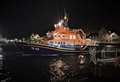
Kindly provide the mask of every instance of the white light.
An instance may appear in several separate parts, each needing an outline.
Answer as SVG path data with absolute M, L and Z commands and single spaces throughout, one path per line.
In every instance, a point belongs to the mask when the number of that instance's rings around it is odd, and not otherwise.
M 55 25 L 54 23 L 54 27 L 57 27 L 56 23 Z
M 84 45 L 81 45 L 81 49 L 83 46 Z
M 111 45 L 106 45 L 106 47 L 114 47 Z
M 0 58 L 3 57 L 2 53 L 1 55 L 0 53 Z
M 57 24 L 60 26 L 62 25 L 64 21 L 63 20 L 59 20 L 61 21 Z
M 60 22 L 57 24 L 60 26 L 63 24 Z

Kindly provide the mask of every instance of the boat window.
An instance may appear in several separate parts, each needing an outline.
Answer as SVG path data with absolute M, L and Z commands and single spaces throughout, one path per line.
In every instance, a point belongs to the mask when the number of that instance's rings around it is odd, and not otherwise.
M 65 37 L 63 34 L 62 37 Z
M 56 35 L 53 36 L 56 37 Z
M 73 35 L 73 39 L 76 39 L 76 37 L 77 36 Z
M 59 43 L 62 44 L 62 42 Z
M 57 44 L 57 42 L 54 43 Z
M 60 35 L 57 36 L 60 37 Z
M 57 43 L 60 44 L 60 42 Z

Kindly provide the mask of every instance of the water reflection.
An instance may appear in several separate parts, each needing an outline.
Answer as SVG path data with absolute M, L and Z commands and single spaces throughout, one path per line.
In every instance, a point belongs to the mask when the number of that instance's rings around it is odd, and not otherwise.
M 60 80 L 61 81 L 65 79 L 66 75 L 66 71 L 70 70 L 69 69 L 69 66 L 61 59 L 59 59 L 55 61 L 49 65 L 50 70 L 49 70 L 51 75 L 50 79 L 51 81 L 55 81 Z
M 9 76 L 10 72 L 7 72 L 4 67 L 4 56 L 1 51 L 0 56 L 0 82 L 6 82 L 11 80 L 11 78 Z
M 5 67 L 5 72 L 1 72 L 2 74 L 2 81 L 5 81 L 5 78 L 11 82 L 39 82 L 44 79 L 44 81 L 51 82 L 77 82 L 92 81 L 90 80 L 95 81 L 95 80 L 100 81 L 104 79 L 118 79 L 120 76 L 120 67 L 118 64 L 120 63 L 117 63 L 117 66 L 114 65 L 115 63 L 120 61 L 120 59 L 119 57 L 113 61 L 116 61 L 113 63 L 110 62 L 110 63 L 97 62 L 95 65 L 90 63 L 90 58 L 93 58 L 88 54 L 79 54 L 81 53 L 73 54 L 42 54 L 44 55 L 38 54 L 24 54 L 15 52 L 7 53 L 3 52 L 5 53 L 4 56 L 1 52 L 0 59 L 1 59 L 0 64 L 2 71 Z M 95 55 L 99 55 L 98 53 Z
M 78 56 L 80 63 L 80 64 L 84 64 L 85 62 L 85 56 L 84 55 L 80 55 Z
M 80 77 L 82 74 L 88 71 L 84 71 L 87 69 L 84 70 L 84 69 L 87 65 L 85 64 L 86 60 L 86 57 L 84 55 L 80 55 L 76 54 L 78 55 L 63 56 L 52 59 L 49 64 L 50 79 L 51 82 L 62 81 L 69 82 L 67 81 L 72 82 L 73 79 L 76 80 L 74 79 L 78 80 L 77 78 L 79 77 L 79 80 L 82 79 L 82 81 L 84 77 L 84 80 L 86 80 L 87 77 L 83 76 L 83 77 Z
M 3 56 L 4 55 L 0 54 L 0 70 L 4 69 L 3 68 Z

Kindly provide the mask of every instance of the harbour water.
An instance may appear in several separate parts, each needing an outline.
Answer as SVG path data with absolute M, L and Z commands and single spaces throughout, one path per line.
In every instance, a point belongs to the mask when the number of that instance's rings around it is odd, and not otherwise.
M 0 82 L 80 82 L 101 81 L 99 82 L 108 81 L 113 81 L 120 80 L 120 69 L 119 60 L 114 62 L 99 62 L 96 64 L 90 62 L 90 58 L 89 54 L 84 54 L 84 55 L 79 53 L 75 54 L 64 54 L 60 55 L 56 54 L 53 55 L 53 54 L 45 56 L 41 56 L 40 54 L 25 54 L 12 51 L 13 52 L 3 52 L 1 49 L 0 56 Z

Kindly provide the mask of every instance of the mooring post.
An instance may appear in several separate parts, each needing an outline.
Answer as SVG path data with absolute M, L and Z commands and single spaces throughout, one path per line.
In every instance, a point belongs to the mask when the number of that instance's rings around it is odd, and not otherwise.
M 90 62 L 94 62 L 92 63 L 97 64 L 96 53 L 96 47 L 90 47 L 89 50 L 90 58 Z

